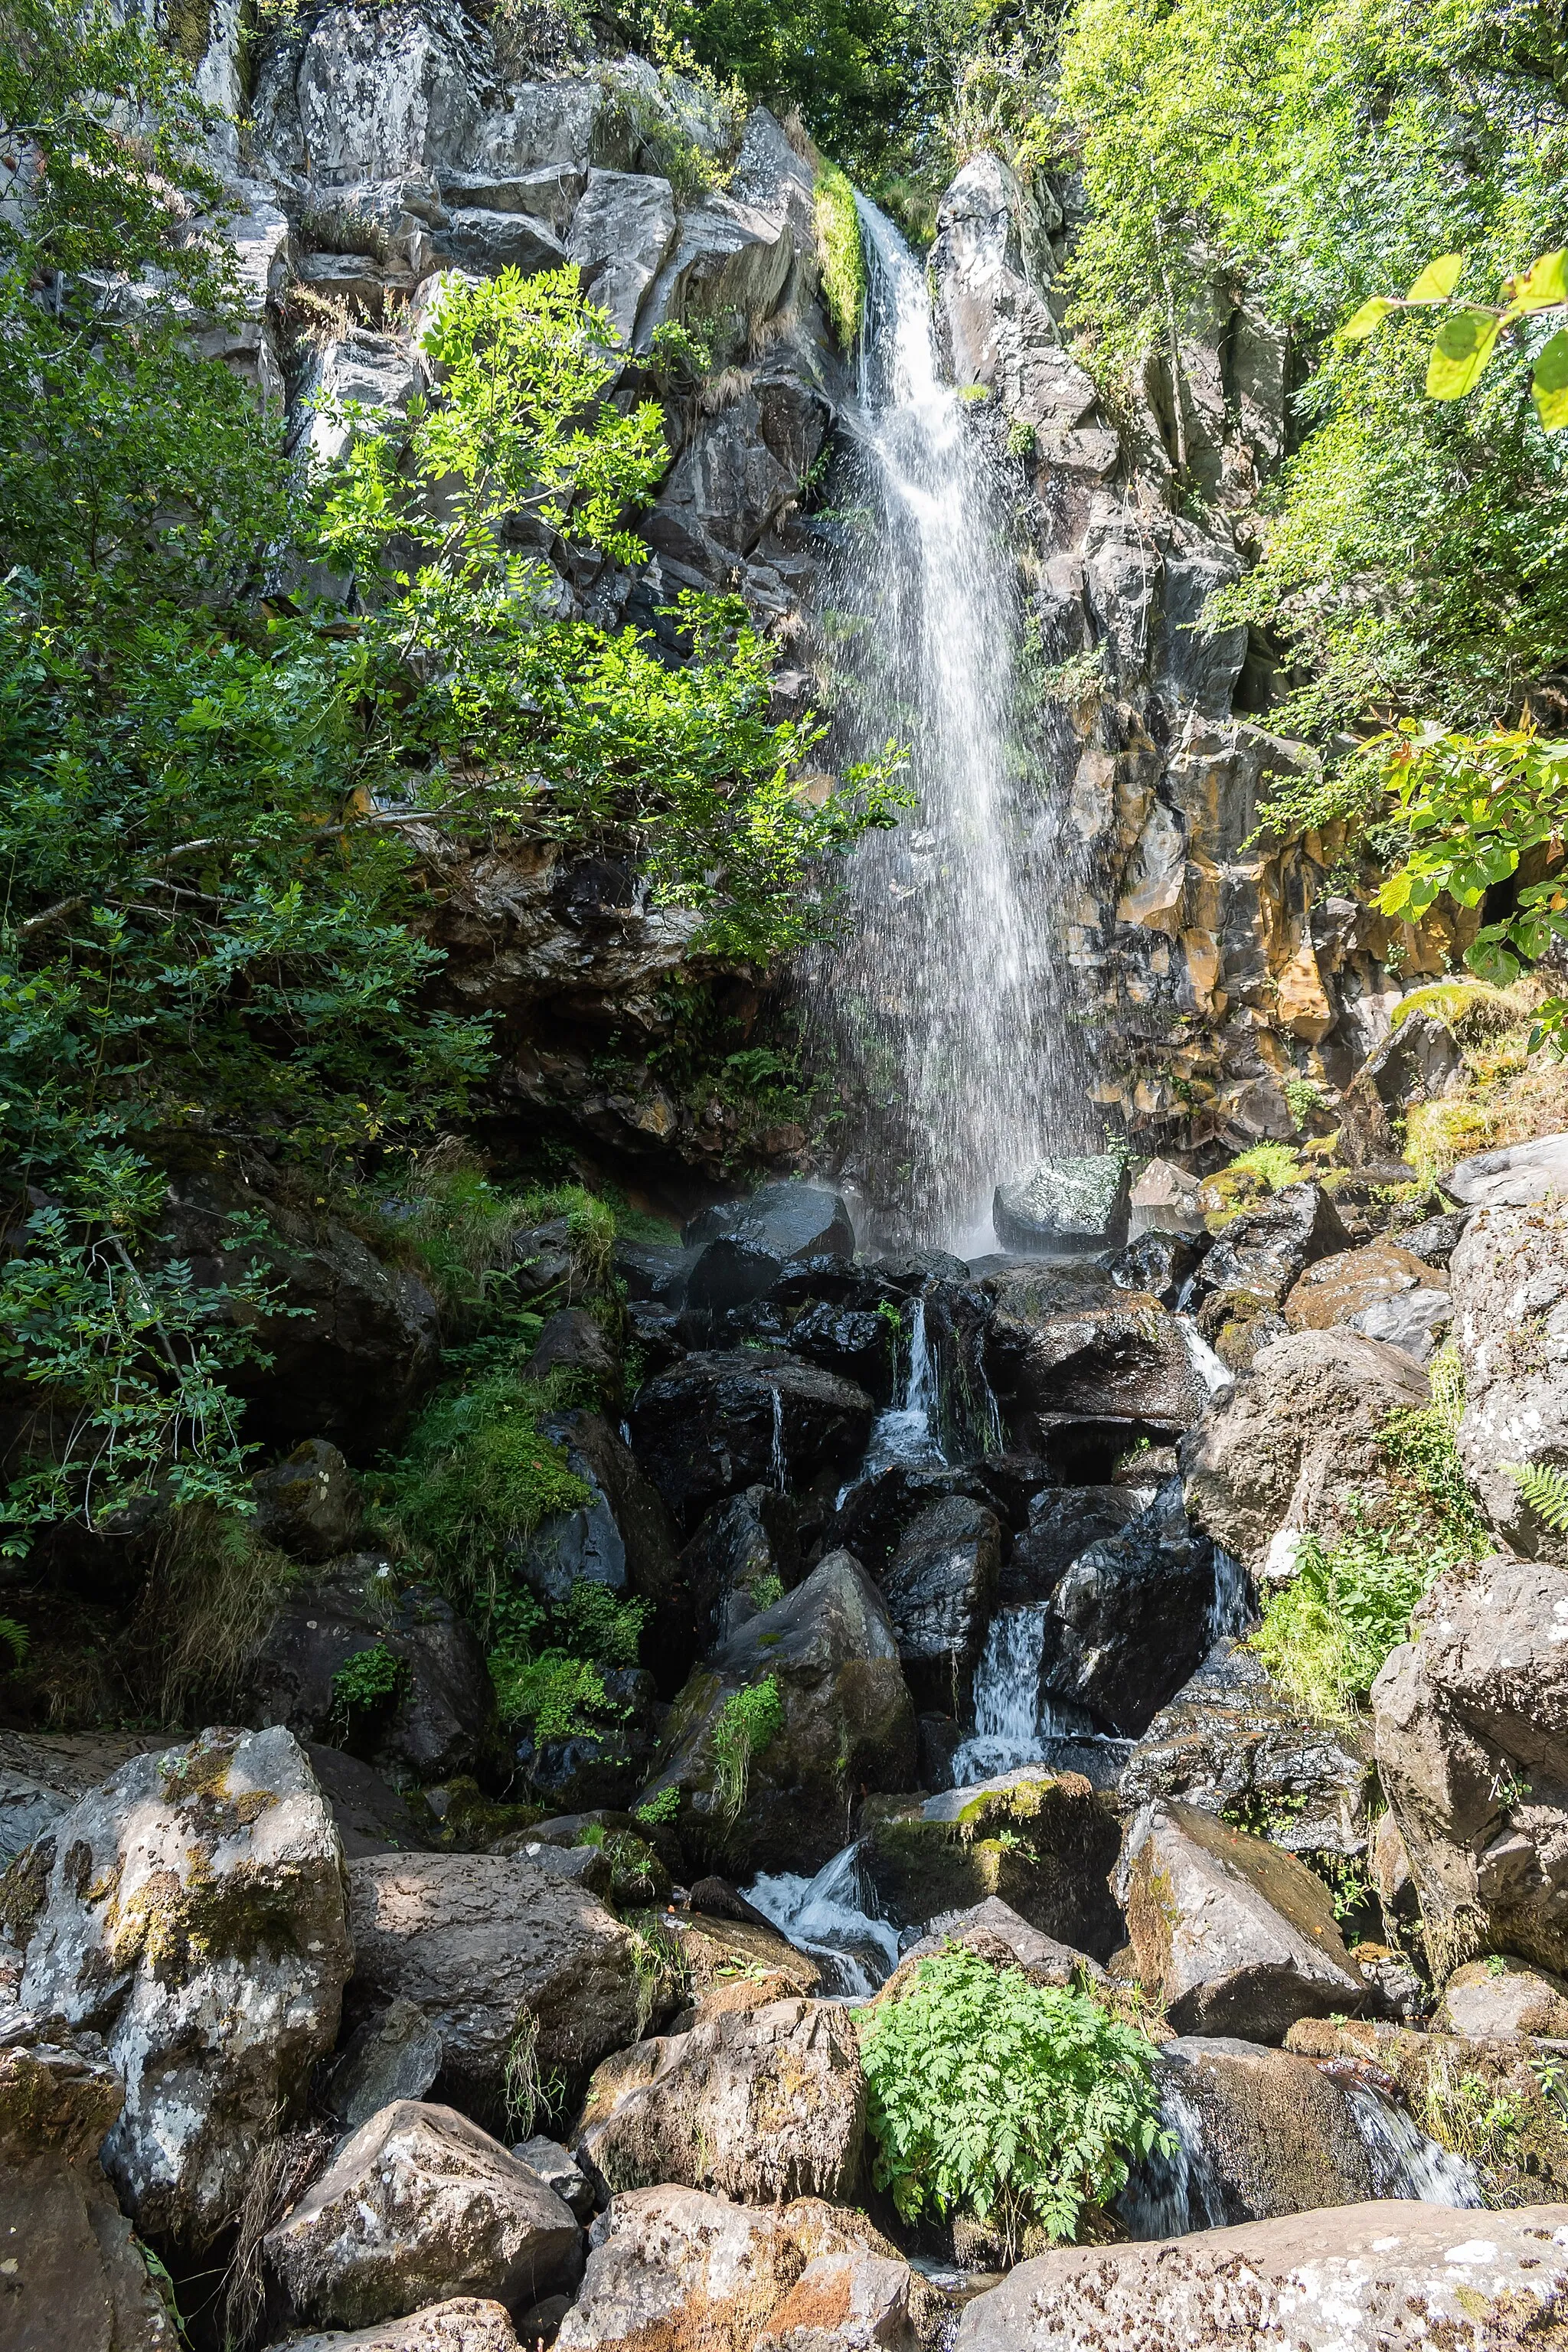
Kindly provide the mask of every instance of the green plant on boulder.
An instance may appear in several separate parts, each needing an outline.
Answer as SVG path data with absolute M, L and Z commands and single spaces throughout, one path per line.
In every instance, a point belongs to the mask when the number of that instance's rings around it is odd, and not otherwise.
M 382 1643 L 349 1654 L 331 1677 L 332 1719 L 345 1737 L 353 1732 L 363 1719 L 391 1706 L 406 1690 L 411 1677 L 408 1664 Z
M 721 1708 L 714 1723 L 710 1744 L 719 1813 L 726 1822 L 734 1822 L 743 1806 L 751 1761 L 766 1748 L 784 1728 L 784 1710 L 776 1676 L 770 1675 L 759 1683 L 732 1695 Z
M 920 1963 L 901 1992 L 862 2011 L 858 2021 L 869 2094 L 868 2121 L 877 2149 L 874 2176 L 906 2221 L 966 2212 L 995 2228 L 1014 2254 L 1031 2226 L 1056 2243 L 1074 2238 L 1086 2207 L 1103 2206 L 1125 2185 L 1130 2160 L 1172 2144 L 1161 2129 L 1151 2042 L 1081 1992 L 1034 1985 L 1018 1970 L 996 1968 L 963 1947 L 951 1945 Z
M 861 329 L 868 286 L 859 218 L 853 187 L 844 172 L 824 158 L 817 163 L 815 194 L 815 226 L 824 299 L 839 344 L 847 352 L 855 344 Z

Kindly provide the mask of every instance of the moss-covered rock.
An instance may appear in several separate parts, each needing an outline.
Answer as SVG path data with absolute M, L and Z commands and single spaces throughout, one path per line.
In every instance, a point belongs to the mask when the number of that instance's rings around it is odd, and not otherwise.
M 1042 1933 L 1102 1961 L 1121 1942 L 1121 1919 L 1107 1882 L 1120 1846 L 1116 1820 L 1082 1775 L 1031 1769 L 927 1799 L 869 1800 L 865 1811 L 863 1858 L 867 1877 L 891 1917 L 918 1924 L 947 1912 L 965 1911 L 995 1896 Z

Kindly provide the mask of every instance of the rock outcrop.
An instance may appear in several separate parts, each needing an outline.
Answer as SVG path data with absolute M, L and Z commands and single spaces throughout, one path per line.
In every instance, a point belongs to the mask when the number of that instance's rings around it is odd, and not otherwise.
M 935 1915 L 964 1912 L 995 1896 L 1040 1932 L 1065 1946 L 1103 1960 L 1121 1940 L 1121 1918 L 1107 1883 L 1119 1847 L 1115 1819 L 1080 1774 L 1026 1769 L 920 1801 L 867 1803 L 863 1855 L 866 1874 L 890 1917 L 922 1925 Z
M 1489 1523 L 1510 1551 L 1558 1559 L 1568 1557 L 1563 1538 L 1531 1507 L 1508 1467 L 1568 1468 L 1568 1203 L 1552 1197 L 1520 1206 L 1486 1206 L 1473 1215 L 1453 1254 L 1450 1269 L 1455 1335 L 1465 1379 L 1465 1407 L 1459 1432 L 1460 1458 Z

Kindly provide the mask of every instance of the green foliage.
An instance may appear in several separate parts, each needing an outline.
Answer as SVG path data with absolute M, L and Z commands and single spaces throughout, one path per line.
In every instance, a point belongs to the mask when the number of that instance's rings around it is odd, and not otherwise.
M 7 1648 L 11 1654 L 13 1671 L 25 1664 L 30 1645 L 30 1637 L 27 1628 L 17 1620 L 7 1615 L 0 1615 L 0 1644 Z
M 1434 341 L 1428 361 L 1426 389 L 1430 399 L 1453 400 L 1467 396 L 1480 380 L 1499 344 L 1521 320 L 1544 311 L 1568 308 L 1568 253 L 1559 250 L 1543 255 L 1505 284 L 1503 304 L 1489 308 L 1468 301 L 1446 311 Z M 1402 310 L 1447 305 L 1463 274 L 1465 256 L 1452 253 L 1426 265 L 1404 298 L 1373 297 L 1339 331 L 1344 342 L 1362 341 L 1375 333 L 1385 319 Z M 1568 333 L 1559 328 L 1541 348 L 1534 362 L 1531 394 L 1543 430 L 1553 430 L 1568 425 Z
M 504 1587 L 497 1594 L 489 1612 L 489 1664 L 502 1722 L 531 1726 L 536 1743 L 606 1728 L 624 1717 L 626 1707 L 608 1697 L 602 1672 L 637 1665 L 641 1630 L 650 1611 L 646 1601 L 620 1599 L 606 1588 L 578 1579 L 563 1602 L 548 1611 L 521 1587 Z
M 1292 1076 L 1284 1081 L 1282 1090 L 1290 1116 L 1298 1132 L 1305 1131 L 1314 1115 L 1323 1108 L 1323 1099 L 1321 1089 L 1311 1081 L 1300 1076 Z
M 548 1517 L 585 1507 L 591 1499 L 589 1487 L 571 1471 L 560 1444 L 540 1432 L 540 1419 L 565 1402 L 561 1381 L 524 1381 L 514 1370 L 500 1370 L 464 1386 L 443 1389 L 422 1409 L 398 1457 L 376 1480 L 377 1499 L 404 1539 L 430 1559 L 443 1581 L 461 1596 L 495 1590 L 498 1563 L 508 1549 L 523 1545 Z
M 761 1612 L 772 1608 L 783 1597 L 784 1589 L 781 1578 L 775 1573 L 769 1571 L 755 1579 L 749 1587 L 750 1596 L 756 1610 Z
M 1518 1488 L 1526 1505 L 1556 1534 L 1568 1536 L 1568 1473 L 1556 1465 L 1500 1465 L 1504 1474 Z
M 681 1793 L 678 1785 L 671 1783 L 644 1801 L 635 1809 L 634 1818 L 644 1825 L 654 1827 L 672 1824 L 679 1816 Z
M 333 1674 L 331 1685 L 333 1717 L 345 1734 L 353 1728 L 355 1717 L 374 1714 L 394 1703 L 406 1689 L 410 1677 L 407 1663 L 381 1643 L 350 1654 Z
M 823 292 L 830 319 L 841 347 L 847 352 L 858 339 L 864 314 L 868 281 L 855 190 L 843 171 L 824 158 L 817 163 L 815 191 L 815 225 Z
M 609 1699 L 598 1667 L 591 1662 L 552 1648 L 533 1657 L 514 1658 L 503 1653 L 491 1652 L 490 1664 L 500 1719 L 510 1725 L 530 1724 L 536 1742 L 570 1738 L 601 1727 L 619 1712 Z
M 1253 1146 L 1235 1157 L 1228 1164 L 1226 1173 L 1254 1177 L 1272 1193 L 1301 1181 L 1303 1172 L 1300 1160 L 1291 1147 L 1281 1143 L 1264 1142 Z
M 568 1648 L 611 1669 L 637 1666 L 642 1630 L 651 1612 L 649 1602 L 639 1599 L 623 1599 L 604 1585 L 578 1579 L 553 1620 L 561 1639 Z
M 1130 2160 L 1163 2145 L 1151 2044 L 1083 1993 L 1033 1985 L 1019 1970 L 998 1969 L 962 1947 L 951 1945 L 919 1965 L 900 1996 L 861 2011 L 857 2019 L 868 2088 L 868 2124 L 877 2146 L 875 2177 L 906 2221 L 962 2211 L 994 2224 L 1014 2253 L 1026 2227 L 1035 2223 L 1055 2242 L 1073 2238 L 1085 2206 L 1103 2206 L 1124 2186 Z
M 714 1786 L 721 1818 L 733 1822 L 743 1806 L 751 1761 L 763 1752 L 784 1727 L 784 1710 L 776 1675 L 770 1675 L 762 1681 L 732 1695 L 718 1712 L 710 1737 L 710 1753 L 715 1774 Z

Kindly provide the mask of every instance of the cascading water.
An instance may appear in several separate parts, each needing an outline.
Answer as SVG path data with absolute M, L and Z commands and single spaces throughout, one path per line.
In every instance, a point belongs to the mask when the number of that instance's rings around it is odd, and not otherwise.
M 994 466 L 985 454 L 973 406 L 942 378 L 926 274 L 889 220 L 863 199 L 860 214 L 870 273 L 857 438 L 865 472 L 865 503 L 878 520 L 847 560 L 834 591 L 855 752 L 876 755 L 891 737 L 907 740 L 919 809 L 893 832 L 868 837 L 850 862 L 847 939 L 818 968 L 814 998 L 839 1067 L 849 1067 L 873 1201 L 875 1162 L 899 1165 L 907 1230 L 968 1253 L 990 1248 L 993 1186 L 1054 1149 L 1081 1146 L 1089 1108 L 1082 1035 L 1072 1022 L 1062 931 L 1070 893 L 1044 778 L 1030 772 L 1047 729 L 1016 707 L 1021 613 Z
M 840 1492 L 840 1502 L 854 1484 L 898 1464 L 917 1468 L 940 1466 L 943 1459 L 937 1433 L 937 1376 L 933 1355 L 930 1346 L 925 1300 L 918 1297 L 908 1312 L 908 1328 L 900 1337 L 901 1376 L 897 1402 L 879 1415 L 871 1431 L 867 1454 L 853 1480 Z
M 1468 2162 L 1443 2147 L 1422 2132 L 1410 2116 L 1365 2084 L 1352 2084 L 1346 2090 L 1352 2117 L 1370 2159 L 1374 2197 L 1417 2200 L 1460 2210 L 1480 2209 L 1485 2201 L 1478 2178 Z
M 833 1856 L 812 1879 L 793 1872 L 760 1875 L 745 1892 L 747 1900 L 773 1923 L 791 1943 L 822 1962 L 826 1990 L 850 1999 L 867 1999 L 898 1963 L 900 1931 L 868 1910 L 860 1873 L 858 1843 L 850 1844 Z

